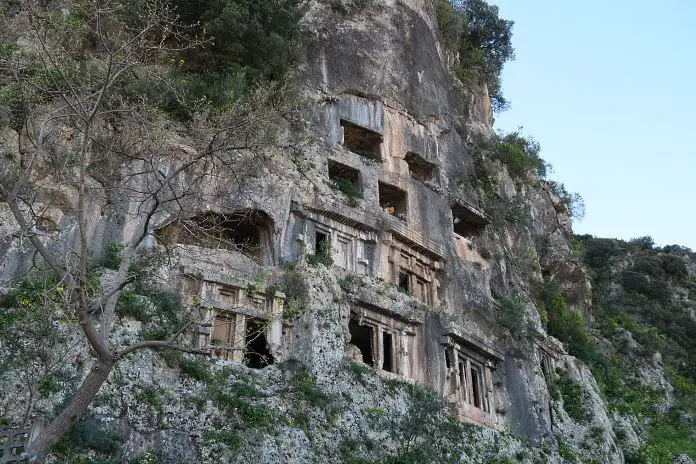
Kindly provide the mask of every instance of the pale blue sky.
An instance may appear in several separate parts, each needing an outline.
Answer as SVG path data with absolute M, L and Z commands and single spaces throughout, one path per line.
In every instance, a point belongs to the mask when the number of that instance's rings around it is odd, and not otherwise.
M 513 40 L 517 58 L 506 65 L 503 74 L 503 93 L 511 103 L 511 109 L 496 116 L 496 127 L 508 131 L 523 125 L 523 134 L 533 136 L 542 146 L 541 156 L 555 167 L 551 178 L 563 182 L 569 191 L 581 193 L 586 205 L 586 217 L 574 225 L 574 232 L 627 239 L 650 234 L 658 245 L 679 244 L 696 250 L 696 71 L 696 0 L 667 0 L 660 2 L 641 0 L 600 1 L 540 0 L 492 0 L 500 9 L 500 16 L 515 21 Z

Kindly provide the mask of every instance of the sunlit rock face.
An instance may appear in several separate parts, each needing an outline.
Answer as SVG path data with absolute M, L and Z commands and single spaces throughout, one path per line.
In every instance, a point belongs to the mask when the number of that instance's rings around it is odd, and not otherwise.
M 570 255 L 572 235 L 569 217 L 550 188 L 535 177 L 521 184 L 502 171 L 497 192 L 504 199 L 525 192 L 526 223 L 495 223 L 478 189 L 473 186 L 474 160 L 468 148 L 473 138 L 493 135 L 491 105 L 486 87 L 461 84 L 451 71 L 455 57 L 444 49 L 431 1 L 369 1 L 347 12 L 328 2 L 312 2 L 305 19 L 311 35 L 305 60 L 294 78 L 301 99 L 300 124 L 287 128 L 277 147 L 268 149 L 272 164 L 250 173 L 240 189 L 228 189 L 234 169 L 201 182 L 199 194 L 186 205 L 185 223 L 162 215 L 162 227 L 144 241 L 143 251 L 158 251 L 167 257 L 157 272 L 176 292 L 194 320 L 185 331 L 187 343 L 207 353 L 179 360 L 145 351 L 123 361 L 90 408 L 92 425 L 119 434 L 118 459 L 129 460 L 152 454 L 161 462 L 311 463 L 356 458 L 376 461 L 402 449 L 405 440 L 391 435 L 387 419 L 415 415 L 411 385 L 430 388 L 443 397 L 453 418 L 471 426 L 458 438 L 467 448 L 450 462 L 483 462 L 516 455 L 522 461 L 562 462 L 561 444 L 599 462 L 624 462 L 611 423 L 620 423 L 636 439 L 630 421 L 608 412 L 592 373 L 546 333 L 532 294 L 545 275 L 558 278 L 571 306 L 590 318 L 590 284 L 583 266 Z M 95 196 L 88 205 L 87 225 L 90 244 L 98 257 L 109 243 L 120 242 L 136 227 L 137 200 Z M 51 249 L 69 249 L 78 239 L 73 192 L 56 187 L 43 195 L 63 199 L 46 208 L 46 226 L 38 232 Z M 0 276 L 7 282 L 31 266 L 32 256 L 6 208 L 0 208 Z M 578 422 L 549 389 L 560 377 L 579 386 L 588 418 Z M 6 378 L 7 416 L 12 423 L 22 423 L 30 398 L 27 391 Z M 118 324 L 117 339 L 125 343 L 138 338 L 144 324 L 127 313 Z M 64 400 L 62 394 L 41 398 L 29 416 L 48 414 Z M 500 324 L 506 301 L 515 296 L 521 306 L 513 324 Z M 86 373 L 77 361 L 69 366 L 66 390 Z M 170 137 L 171 150 L 195 151 L 195 143 Z M 646 375 L 662 386 L 664 376 L 657 360 Z M 187 226 L 216 231 L 203 237 L 187 234 Z M 190 362 L 202 365 L 211 372 L 204 376 L 193 373 Z M 581 446 L 592 431 L 596 436 L 590 450 Z

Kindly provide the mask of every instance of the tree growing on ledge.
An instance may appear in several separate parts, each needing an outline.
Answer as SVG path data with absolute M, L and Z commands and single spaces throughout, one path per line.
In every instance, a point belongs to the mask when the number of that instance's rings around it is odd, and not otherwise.
M 138 278 L 149 257 L 138 250 L 164 224 L 183 217 L 196 205 L 243 191 L 245 181 L 266 171 L 263 147 L 272 142 L 268 127 L 280 125 L 285 115 L 276 95 L 257 87 L 241 102 L 214 109 L 205 98 L 188 99 L 180 73 L 183 53 L 209 45 L 207 38 L 194 35 L 165 0 L 91 2 L 86 0 L 57 3 L 25 0 L 2 12 L 0 21 L 0 133 L 5 147 L 0 175 L 0 205 L 14 217 L 16 241 L 33 251 L 33 263 L 41 278 L 0 298 L 0 326 L 28 313 L 42 342 L 55 343 L 60 328 L 66 328 L 72 343 L 79 338 L 87 345 L 89 358 L 80 360 L 89 370 L 69 402 L 29 445 L 28 454 L 39 463 L 81 417 L 119 360 L 141 349 L 171 349 L 196 353 L 179 342 L 185 326 L 173 327 L 168 334 L 122 346 L 114 340 L 117 309 L 123 291 Z M 90 243 L 100 214 L 122 222 L 124 243 L 109 249 L 102 265 L 111 269 L 108 273 L 96 266 L 98 252 Z M 190 117 L 186 123 L 176 124 L 161 101 L 164 94 Z M 74 234 L 60 229 L 69 223 Z M 225 186 L 212 192 L 211 185 Z M 224 175 L 225 182 L 215 182 Z
M 494 111 L 504 111 L 508 105 L 502 94 L 501 75 L 504 64 L 514 59 L 514 49 L 512 45 L 512 29 L 514 22 L 499 17 L 499 10 L 497 6 L 488 4 L 485 0 L 438 0 L 435 5 L 439 25 L 447 46 L 460 55 L 459 73 L 464 81 L 479 80 L 486 83 Z

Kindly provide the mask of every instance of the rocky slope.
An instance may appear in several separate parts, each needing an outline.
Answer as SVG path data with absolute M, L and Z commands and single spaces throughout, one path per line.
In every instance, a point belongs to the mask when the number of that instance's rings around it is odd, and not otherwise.
M 528 145 L 495 136 L 486 85 L 463 84 L 452 69 L 457 57 L 446 48 L 434 5 L 428 0 L 340 1 L 312 1 L 304 20 L 310 33 L 305 59 L 294 79 L 302 104 L 291 120 L 273 119 L 282 135 L 257 149 L 263 156 L 237 159 L 214 174 L 176 179 L 183 191 L 195 190 L 177 209 L 167 206 L 138 250 L 149 259 L 121 294 L 111 344 L 122 347 L 188 320 L 182 341 L 206 355 L 142 350 L 120 360 L 82 419 L 52 452 L 53 462 L 233 462 L 237 463 L 498 462 L 668 462 L 686 447 L 656 448 L 655 428 L 679 399 L 693 393 L 693 358 L 687 355 L 694 332 L 685 332 L 674 347 L 663 338 L 675 324 L 692 330 L 682 317 L 664 326 L 664 306 L 694 319 L 695 257 L 685 251 L 675 263 L 668 251 L 645 257 L 616 251 L 597 257 L 595 239 L 572 237 L 569 195 L 534 169 L 542 163 Z M 31 230 L 20 227 L 7 203 L 0 204 L 1 308 L 0 417 L 8 430 L 52 418 L 65 406 L 94 361 L 73 317 L 62 309 L 63 288 L 43 270 L 26 233 L 37 233 L 48 248 L 69 254 L 80 240 L 78 190 L 38 171 L 31 173 L 37 191 L 31 207 L 44 213 Z M 94 263 L 91 281 L 99 293 L 118 277 L 121 245 L 141 224 L 138 198 L 107 186 L 109 181 L 91 171 L 85 228 Z M 205 139 L 168 122 L 159 150 L 176 158 L 206 151 Z M 652 313 L 644 319 L 616 318 L 627 311 L 614 303 L 626 290 L 642 296 L 629 302 L 637 315 L 649 300 Z M 207 241 L 187 238 L 187 220 L 198 226 L 221 214 Z M 6 151 L 23 156 L 30 150 L 10 126 L 3 129 Z M 75 135 L 56 125 L 46 137 L 54 144 L 73 148 Z M 693 440 L 693 414 L 680 406 L 680 425 Z M 516 165 L 505 154 L 516 147 L 529 165 Z M 677 367 L 672 376 L 665 373 L 665 362 Z M 239 246 L 222 248 L 220 236 Z M 647 345 L 653 334 L 663 344 Z M 139 166 L 134 162 L 124 169 L 131 173 Z

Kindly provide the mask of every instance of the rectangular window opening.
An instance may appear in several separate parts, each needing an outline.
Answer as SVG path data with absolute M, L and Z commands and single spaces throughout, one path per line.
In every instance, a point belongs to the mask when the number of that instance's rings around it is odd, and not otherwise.
M 343 145 L 349 150 L 368 159 L 381 162 L 382 161 L 381 154 L 382 136 L 378 133 L 368 129 L 349 122 L 344 120 L 340 121 L 343 131 Z
M 477 367 L 472 366 L 470 370 L 471 374 L 473 404 L 475 407 L 480 409 L 482 407 L 481 394 L 481 383 L 480 373 Z
M 225 286 L 221 286 L 218 290 L 218 301 L 225 305 L 233 305 L 237 303 L 238 297 L 237 289 L 233 287 Z
M 463 237 L 469 238 L 480 235 L 489 221 L 484 217 L 474 212 L 473 210 L 458 204 L 454 204 L 451 209 L 453 220 L 453 232 Z
M 410 275 L 407 271 L 401 270 L 400 272 L 399 270 L 398 280 L 398 284 L 397 284 L 400 289 L 407 293 L 409 293 L 410 289 Z
M 315 233 L 315 253 L 325 250 L 330 246 L 330 238 L 328 234 L 318 230 Z
M 394 186 L 381 182 L 378 183 L 379 197 L 379 204 L 382 209 L 389 214 L 405 221 L 407 219 L 408 207 L 408 201 L 406 192 Z
M 255 369 L 259 369 L 274 363 L 274 359 L 270 352 L 266 336 L 266 328 L 268 321 L 252 318 L 247 319 L 245 339 L 245 353 L 244 358 L 246 366 Z
M 372 327 L 358 324 L 358 322 L 351 319 L 349 323 L 349 330 L 351 338 L 350 343 L 359 349 L 361 353 L 363 363 L 369 365 L 374 366 L 374 356 L 373 351 L 374 331 Z
M 433 181 L 435 176 L 436 165 L 425 160 L 424 158 L 417 154 L 409 151 L 404 158 L 408 166 L 410 175 L 414 179 L 422 182 Z
M 358 206 L 359 202 L 362 198 L 362 194 L 360 186 L 360 176 L 358 170 L 332 160 L 328 160 L 328 169 L 330 184 L 332 188 L 344 194 L 348 199 L 349 204 L 354 207 Z
M 394 368 L 393 355 L 393 339 L 392 334 L 387 332 L 383 332 L 382 336 L 383 346 L 383 364 L 382 369 L 389 372 L 395 372 Z

